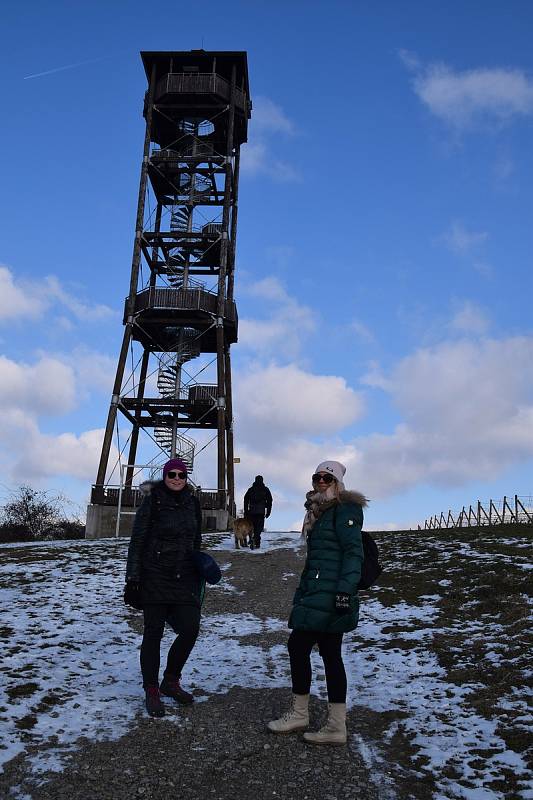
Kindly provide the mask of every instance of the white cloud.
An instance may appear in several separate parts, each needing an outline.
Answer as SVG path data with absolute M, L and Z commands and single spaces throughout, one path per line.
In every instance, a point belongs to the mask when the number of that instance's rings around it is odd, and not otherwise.
M 348 466 L 356 462 L 358 456 L 353 446 L 337 441 L 332 437 L 317 443 L 299 435 L 293 438 L 273 436 L 268 449 L 255 446 L 238 438 L 238 452 L 241 459 L 238 476 L 238 489 L 243 495 L 257 473 L 265 476 L 265 481 L 273 489 L 274 483 L 280 487 L 286 509 L 292 509 L 293 514 L 301 508 L 303 518 L 303 505 L 306 493 L 311 487 L 311 476 L 319 463 L 326 459 L 336 459 Z M 354 487 L 353 480 L 349 479 L 348 486 Z
M 298 304 L 286 291 L 276 278 L 267 278 L 245 288 L 245 293 L 258 298 L 270 304 L 268 319 L 242 319 L 239 323 L 239 345 L 264 356 L 272 355 L 278 360 L 285 358 L 295 359 L 307 337 L 316 329 L 316 314 L 308 307 Z
M 480 121 L 493 120 L 503 122 L 515 117 L 533 114 L 533 82 L 523 70 L 508 68 L 480 68 L 456 72 L 445 64 L 435 64 L 422 69 L 413 61 L 410 67 L 418 70 L 413 82 L 415 91 L 420 99 L 434 115 L 457 129 L 464 129 Z
M 277 278 L 273 277 L 268 277 L 249 285 L 245 290 L 246 293 L 252 296 L 285 303 L 291 303 L 292 301 L 286 290 Z
M 117 313 L 104 304 L 92 304 L 83 302 L 64 289 L 57 278 L 53 276 L 49 276 L 42 280 L 34 281 L 16 279 L 11 270 L 6 266 L 0 265 L 0 323 L 16 320 L 37 319 L 41 318 L 54 307 L 59 307 L 67 310 L 78 320 L 84 322 L 90 322 L 101 321 L 113 316 Z M 61 323 L 64 327 L 72 324 L 67 318 L 62 318 Z
M 56 434 L 44 433 L 40 430 L 37 420 L 28 412 L 21 409 L 7 409 L 0 420 L 1 458 L 0 462 L 5 480 L 12 484 L 31 483 L 42 485 L 50 478 L 76 478 L 87 482 L 87 491 L 91 482 L 95 479 L 104 433 L 103 429 L 88 430 L 80 433 L 66 432 Z M 110 461 L 110 466 L 115 462 L 117 455 L 116 447 L 112 446 Z
M 418 56 L 414 53 L 406 49 L 400 49 L 398 52 L 399 57 L 406 67 L 408 69 L 411 71 L 418 71 L 421 67 L 421 62 Z
M 35 286 L 24 282 L 15 282 L 13 274 L 8 267 L 0 265 L 0 322 L 7 322 L 17 318 L 34 319 L 42 316 L 47 306 L 45 298 L 39 297 Z
M 237 374 L 235 382 L 236 388 L 236 401 L 239 432 L 246 442 L 256 444 L 268 449 L 278 440 L 306 435 L 313 436 L 326 436 L 344 428 L 362 415 L 364 407 L 362 396 L 347 385 L 344 378 L 336 376 L 316 375 L 302 370 L 294 365 L 278 366 L 273 364 L 265 368 L 259 367 L 245 374 Z
M 360 321 L 355 319 L 349 326 L 351 330 L 355 333 L 358 338 L 368 343 L 374 343 L 376 339 L 370 328 Z
M 0 461 L 3 473 L 10 482 L 35 482 L 41 484 L 49 478 L 60 477 L 72 477 L 90 481 L 95 478 L 104 430 L 90 430 L 79 433 L 65 432 L 54 434 L 42 432 L 39 423 L 41 417 L 59 417 L 74 410 L 80 398 L 80 388 L 87 387 L 87 381 L 108 383 L 108 366 L 107 357 L 85 350 L 77 352 L 77 364 L 74 354 L 70 360 L 43 354 L 34 363 L 16 362 L 0 355 L 0 403 L 2 410 L 0 421 Z M 114 463 L 116 452 L 114 447 L 110 463 Z
M 88 304 L 81 301 L 63 288 L 57 278 L 53 276 L 48 276 L 45 280 L 45 295 L 52 300 L 57 300 L 59 304 L 63 306 L 72 313 L 74 317 L 81 321 L 100 321 L 114 316 L 117 313 L 107 306 L 102 304 Z
M 279 182 L 290 182 L 299 180 L 300 176 L 296 169 L 288 163 L 276 158 L 272 156 L 271 151 L 267 143 L 260 140 L 256 140 L 248 143 L 241 151 L 241 170 L 246 174 L 253 176 L 264 174 Z
M 504 340 L 487 339 L 476 342 L 465 340 L 419 351 L 401 361 L 388 377 L 385 387 L 405 419 L 391 435 L 372 435 L 356 442 L 360 458 L 355 474 L 363 487 L 375 496 L 383 496 L 424 483 L 447 486 L 460 485 L 472 480 L 492 479 L 512 464 L 533 457 L 533 338 L 517 337 Z
M 283 133 L 289 135 L 294 134 L 295 130 L 293 122 L 288 118 L 282 108 L 267 97 L 263 96 L 256 96 L 254 100 L 252 118 L 254 127 L 261 132 Z
M 458 255 L 467 255 L 476 250 L 488 240 L 488 233 L 484 231 L 477 231 L 469 230 L 459 221 L 454 221 L 447 232 L 442 235 L 441 239 L 452 252 Z
M 240 456 L 238 487 L 242 493 L 256 474 L 263 474 L 273 490 L 278 488 L 284 499 L 284 512 L 294 519 L 309 487 L 309 476 L 321 459 L 336 458 L 347 466 L 346 486 L 360 490 L 375 501 L 425 485 L 437 487 L 467 486 L 471 481 L 494 480 L 510 467 L 533 457 L 533 336 L 498 340 L 488 338 L 462 339 L 419 350 L 399 361 L 387 374 L 380 370 L 377 364 L 372 365 L 366 383 L 387 393 L 402 419 L 390 434 L 380 432 L 347 440 L 341 430 L 361 416 L 364 407 L 361 396 L 345 385 L 344 379 L 308 374 L 294 367 L 271 367 L 238 377 L 236 384 L 236 454 Z M 482 335 L 486 320 L 480 310 L 466 303 L 449 324 Z
M 36 415 L 41 414 L 57 415 L 68 412 L 75 406 L 76 394 L 75 378 L 73 369 L 57 359 L 43 356 L 34 364 L 13 361 L 4 356 L 0 356 L 0 401 L 3 411 L 7 409 L 25 409 Z
M 243 172 L 254 175 L 266 170 L 267 166 L 267 147 L 265 143 L 260 141 L 248 142 L 243 148 L 241 154 L 241 168 Z
M 388 391 L 390 387 L 390 381 L 384 374 L 378 362 L 371 360 L 368 366 L 368 372 L 361 377 L 361 383 L 369 387 L 383 389 L 384 391 Z
M 87 347 L 80 346 L 74 349 L 70 354 L 62 356 L 61 360 L 70 365 L 75 372 L 78 387 L 86 393 L 94 391 L 106 392 L 110 395 L 112 390 L 117 364 L 117 358 L 103 353 L 91 350 Z
M 254 101 L 254 107 L 249 128 L 249 142 L 242 148 L 240 165 L 243 173 L 253 176 L 261 174 L 266 175 L 276 181 L 285 182 L 298 181 L 300 177 L 297 170 L 290 164 L 280 159 L 273 154 L 273 146 L 279 144 L 279 135 L 292 136 L 295 131 L 294 125 L 281 108 L 267 97 L 258 96 Z
M 485 312 L 473 303 L 466 301 L 457 312 L 451 321 L 450 326 L 453 330 L 468 334 L 481 335 L 487 332 L 489 325 L 489 320 Z
M 104 433 L 103 429 L 90 430 L 77 434 L 69 432 L 56 435 L 43 434 L 34 427 L 30 440 L 24 443 L 18 458 L 13 467 L 13 477 L 21 479 L 35 479 L 39 480 L 58 476 L 68 476 L 88 481 L 88 485 L 94 481 L 99 460 Z M 114 457 L 109 460 L 113 463 Z

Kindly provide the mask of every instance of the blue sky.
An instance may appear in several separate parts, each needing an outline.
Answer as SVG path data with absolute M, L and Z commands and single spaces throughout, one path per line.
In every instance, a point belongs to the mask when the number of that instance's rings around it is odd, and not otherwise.
M 321 459 L 338 458 L 348 465 L 346 484 L 369 494 L 368 528 L 414 526 L 432 514 L 504 494 L 530 495 L 533 452 L 533 337 L 531 317 L 533 59 L 530 44 L 533 10 L 527 2 L 241 2 L 189 4 L 165 1 L 151 8 L 139 2 L 51 3 L 7 4 L 3 12 L 1 89 L 3 99 L 0 264 L 0 480 L 3 496 L 22 482 L 62 491 L 82 505 L 94 480 L 122 332 L 121 311 L 128 285 L 143 134 L 142 101 L 146 83 L 139 50 L 247 49 L 254 111 L 242 157 L 237 264 L 237 298 L 240 322 L 239 343 L 233 349 L 238 500 L 257 472 L 264 475 L 275 496 L 274 529 L 297 526 L 308 479 Z M 216 453 L 211 446 L 198 459 L 195 478 L 203 486 L 214 485 Z

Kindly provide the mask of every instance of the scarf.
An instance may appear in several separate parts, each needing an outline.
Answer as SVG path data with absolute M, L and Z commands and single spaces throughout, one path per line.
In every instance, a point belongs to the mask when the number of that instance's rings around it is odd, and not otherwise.
M 369 501 L 364 495 L 359 492 L 345 489 L 343 484 L 337 483 L 336 487 L 334 483 L 328 487 L 325 492 L 317 492 L 312 490 L 307 493 L 305 503 L 306 513 L 303 524 L 302 531 L 302 538 L 307 539 L 310 531 L 317 519 L 326 511 L 330 508 L 341 502 L 350 502 L 359 504 L 363 507 L 367 506 Z
M 312 490 L 307 493 L 304 505 L 306 509 L 306 513 L 303 524 L 302 533 L 302 537 L 307 539 L 309 533 L 315 522 L 324 512 L 338 503 L 337 488 L 334 484 L 328 486 L 325 492 L 316 492 Z

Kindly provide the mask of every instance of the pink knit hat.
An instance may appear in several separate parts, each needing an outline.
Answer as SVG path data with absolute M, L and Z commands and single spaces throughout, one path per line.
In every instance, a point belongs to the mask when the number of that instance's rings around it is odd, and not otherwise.
M 167 461 L 163 468 L 163 478 L 165 478 L 168 472 L 173 470 L 177 471 L 188 472 L 186 464 L 180 459 L 174 458 Z

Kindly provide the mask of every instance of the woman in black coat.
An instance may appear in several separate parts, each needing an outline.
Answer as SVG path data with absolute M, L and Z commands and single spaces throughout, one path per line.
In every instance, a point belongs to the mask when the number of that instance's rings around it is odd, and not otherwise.
M 126 583 L 140 592 L 144 614 L 144 631 L 140 654 L 140 662 L 148 714 L 152 716 L 164 716 L 165 711 L 160 694 L 170 697 L 181 704 L 191 704 L 194 698 L 180 686 L 182 670 L 194 646 L 199 632 L 201 601 L 201 581 L 193 562 L 193 550 L 199 550 L 201 545 L 201 515 L 199 503 L 187 483 L 187 467 L 182 460 L 172 459 L 163 466 L 163 481 L 144 485 L 145 497 L 136 515 L 129 547 L 126 576 Z M 162 681 L 159 685 L 160 644 L 166 622 L 178 634 L 169 651 Z

